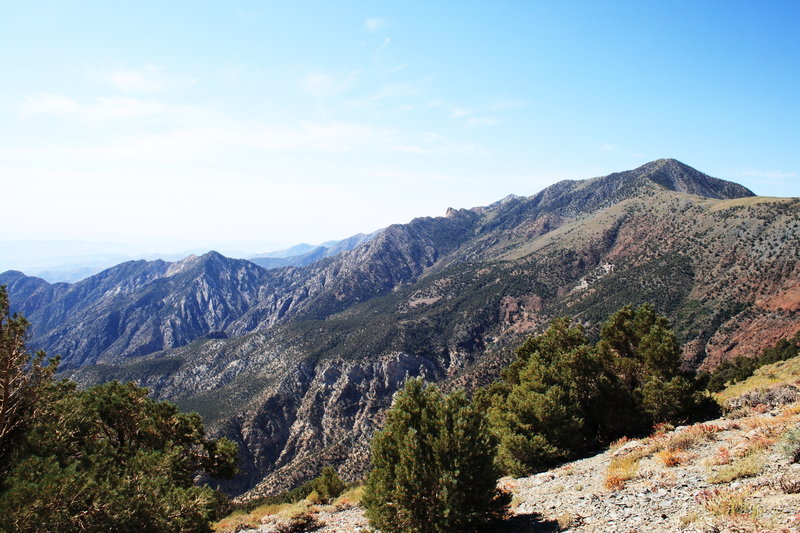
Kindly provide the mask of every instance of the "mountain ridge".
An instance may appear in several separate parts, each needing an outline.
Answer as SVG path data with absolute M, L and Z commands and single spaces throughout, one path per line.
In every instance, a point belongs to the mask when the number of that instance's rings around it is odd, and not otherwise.
M 66 299 L 60 292 L 49 301 L 47 287 L 31 282 L 48 309 L 72 310 L 83 295 L 100 294 L 108 307 L 83 305 L 81 313 L 63 312 L 60 317 L 77 331 L 59 330 L 58 342 L 95 337 L 73 324 L 134 323 L 88 365 L 75 358 L 67 373 L 83 385 L 114 379 L 134 380 L 187 409 L 201 411 L 210 428 L 239 442 L 245 474 L 227 490 L 255 495 L 284 488 L 317 474 L 321 465 L 332 461 L 350 480 L 362 474 L 368 452 L 365 445 L 404 376 L 422 375 L 448 386 L 473 388 L 494 378 L 519 340 L 542 329 L 553 317 L 569 314 L 592 328 L 623 304 L 649 301 L 674 320 L 682 342 L 687 366 L 693 367 L 777 340 L 778 336 L 800 330 L 799 201 L 795 199 L 763 199 L 740 186 L 712 178 L 674 160 L 659 160 L 632 170 L 587 180 L 559 182 L 530 197 L 507 197 L 486 207 L 448 210 L 444 217 L 423 217 L 389 227 L 353 249 L 308 265 L 268 270 L 237 263 L 217 254 L 190 259 L 180 268 L 164 264 L 130 264 L 89 283 Z M 167 346 L 165 332 L 188 325 L 179 341 Z M 126 303 L 113 316 L 114 301 Z M 191 267 L 196 263 L 209 264 L 208 271 Z M 118 280 L 101 291 L 104 280 Z M 210 309 L 213 320 L 199 320 Z M 161 347 L 147 343 L 161 337 Z M 166 279 L 169 268 L 180 271 Z

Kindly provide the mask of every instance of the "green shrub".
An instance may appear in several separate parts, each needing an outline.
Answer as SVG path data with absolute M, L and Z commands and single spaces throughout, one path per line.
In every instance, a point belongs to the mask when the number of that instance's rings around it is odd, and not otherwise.
M 82 532 L 120 531 L 175 532 L 200 532 L 209 530 L 209 522 L 228 510 L 224 496 L 206 486 L 195 486 L 195 477 L 203 473 L 218 477 L 231 477 L 236 471 L 236 447 L 231 441 L 205 439 L 202 421 L 198 415 L 180 413 L 174 405 L 147 398 L 147 390 L 134 385 L 112 382 L 82 391 L 67 383 L 52 386 L 40 419 L 30 430 L 0 490 L 0 531 L 31 532 L 37 531 Z
M 543 469 L 609 443 L 620 436 L 645 433 L 658 422 L 684 422 L 692 419 L 712 417 L 720 411 L 717 404 L 702 394 L 694 377 L 680 370 L 681 352 L 666 318 L 656 314 L 651 306 L 644 304 L 635 309 L 628 305 L 615 313 L 601 326 L 600 339 L 595 345 L 588 342 L 581 325 L 571 325 L 568 318 L 555 319 L 545 333 L 528 339 L 517 351 L 517 359 L 501 374 L 501 380 L 476 394 L 477 401 L 488 411 L 492 429 L 499 441 L 498 462 L 505 472 L 518 476 Z
M 207 486 L 195 486 L 197 476 L 230 477 L 236 473 L 236 445 L 226 439 L 216 440 L 205 438 L 202 420 L 197 414 L 183 414 L 172 404 L 151 400 L 146 389 L 131 384 L 109 383 L 81 391 L 67 381 L 54 383 L 52 377 L 58 362 L 56 357 L 45 366 L 46 356 L 42 351 L 32 357 L 25 347 L 28 323 L 22 316 L 10 315 L 6 289 L 0 285 L 0 532 L 31 532 L 48 531 L 71 532 L 208 532 L 210 522 L 228 509 L 227 498 Z
M 0 481 L 7 474 L 14 454 L 24 439 L 26 431 L 41 417 L 44 395 L 58 364 L 58 359 L 54 358 L 46 365 L 46 354 L 42 352 L 32 355 L 25 346 L 29 324 L 25 318 L 17 314 L 11 314 L 7 291 L 5 285 L 0 285 Z
M 324 502 L 329 502 L 341 494 L 347 486 L 345 484 L 331 466 L 324 467 L 320 476 L 313 481 L 313 485 L 320 498 Z
M 434 385 L 425 386 L 421 380 L 412 378 L 398 395 L 392 408 L 388 413 L 385 428 L 376 434 L 372 442 L 372 469 L 366 483 L 362 504 L 372 525 L 387 533 L 440 533 L 477 531 L 504 512 L 510 500 L 508 495 L 497 490 L 496 483 L 499 474 L 493 462 L 496 446 L 482 411 L 468 401 L 461 392 L 444 397 Z
M 800 463 L 800 426 L 797 426 L 785 432 L 781 440 L 781 449 L 785 456 L 786 456 L 794 463 Z
M 751 453 L 736 459 L 731 463 L 723 466 L 708 476 L 708 483 L 715 484 L 729 483 L 737 479 L 757 476 L 763 468 L 765 463 L 765 457 L 763 453 Z

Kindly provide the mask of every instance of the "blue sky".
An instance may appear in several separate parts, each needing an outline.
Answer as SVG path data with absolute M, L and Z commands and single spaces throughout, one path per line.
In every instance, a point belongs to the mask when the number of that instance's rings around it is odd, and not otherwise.
M 800 2 L 146 2 L 0 2 L 0 170 L 4 203 L 0 216 L 0 241 L 77 241 L 106 243 L 107 250 L 135 254 L 209 248 L 253 253 L 302 241 L 317 243 L 460 207 L 489 204 L 508 194 L 531 195 L 559 179 L 581 179 L 632 168 L 659 157 L 674 157 L 713 176 L 739 181 L 761 195 L 800 196 Z

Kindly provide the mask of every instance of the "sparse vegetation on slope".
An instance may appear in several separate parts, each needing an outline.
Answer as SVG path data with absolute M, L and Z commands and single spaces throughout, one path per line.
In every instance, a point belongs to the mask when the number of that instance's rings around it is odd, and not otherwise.
M 800 331 L 791 338 L 782 339 L 772 347 L 765 349 L 758 357 L 750 357 L 740 356 L 734 359 L 723 361 L 704 379 L 708 379 L 708 389 L 713 392 L 721 392 L 727 386 L 745 380 L 754 374 L 756 370 L 766 365 L 790 359 L 797 357 L 800 349 Z

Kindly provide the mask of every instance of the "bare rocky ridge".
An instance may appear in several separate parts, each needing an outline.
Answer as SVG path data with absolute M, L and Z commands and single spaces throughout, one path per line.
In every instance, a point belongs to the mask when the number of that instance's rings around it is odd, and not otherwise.
M 112 379 L 132 380 L 151 388 L 156 395 L 203 414 L 211 428 L 240 442 L 245 475 L 227 488 L 236 493 L 256 486 L 249 496 L 274 492 L 315 475 L 323 464 L 337 464 L 353 480 L 364 470 L 367 441 L 404 376 L 424 375 L 449 387 L 474 387 L 491 381 L 524 336 L 542 330 L 553 317 L 569 314 L 592 327 L 624 304 L 648 301 L 675 320 L 689 367 L 699 367 L 742 352 L 751 355 L 800 329 L 799 200 L 758 198 L 739 185 L 709 177 L 674 160 L 658 160 L 637 169 L 590 180 L 561 182 L 529 198 L 509 197 L 488 207 L 449 210 L 446 217 L 417 219 L 406 225 L 393 225 L 359 247 L 302 268 L 267 269 L 211 253 L 177 263 L 126 263 L 73 285 L 50 286 L 14 273 L 0 274 L 0 283 L 8 283 L 12 301 L 22 300 L 35 327 L 34 344 L 65 356 L 71 377 L 85 385 Z

